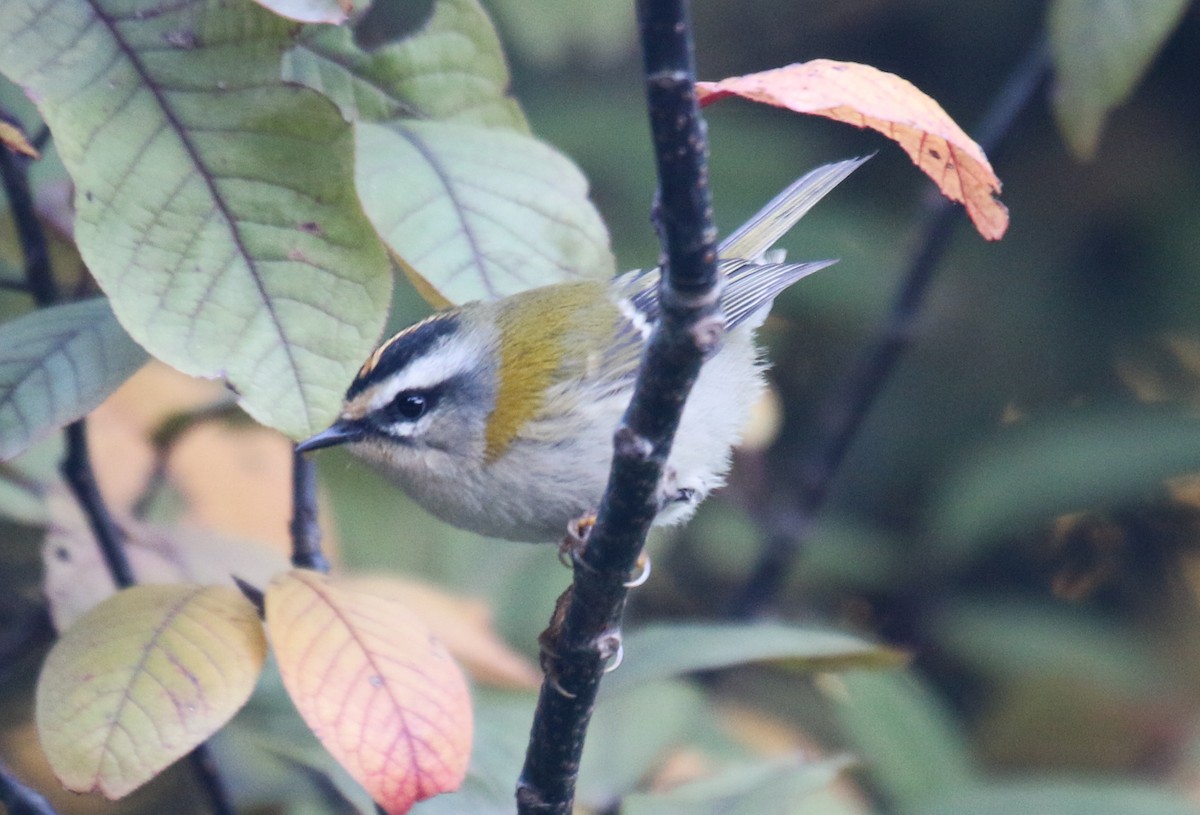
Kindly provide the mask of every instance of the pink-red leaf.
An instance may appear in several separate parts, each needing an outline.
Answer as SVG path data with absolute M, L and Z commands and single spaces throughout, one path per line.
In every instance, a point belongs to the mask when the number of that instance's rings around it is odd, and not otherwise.
M 390 815 L 405 813 L 415 802 L 457 788 L 465 775 L 470 753 L 472 726 L 469 691 L 462 672 L 417 616 L 395 600 L 371 591 L 339 585 L 316 573 L 298 570 L 277 576 L 266 593 L 267 624 L 284 684 L 303 718 L 328 750 Z
M 450 594 L 429 584 L 392 575 L 377 575 L 353 578 L 344 585 L 393 599 L 410 609 L 428 624 L 430 630 L 475 682 L 486 685 L 523 690 L 534 690 L 540 686 L 541 673 L 530 661 L 510 648 L 496 632 L 489 608 L 479 600 Z
M 35 716 L 42 745 L 55 773 L 67 788 L 79 792 L 97 791 L 114 800 L 136 789 L 213 734 L 248 700 L 265 660 L 266 644 L 257 610 L 237 591 L 228 587 L 176 584 L 138 586 L 118 593 L 92 609 L 67 630 L 48 655 L 38 682 Z
M 821 59 L 713 82 L 696 83 L 702 105 L 730 96 L 740 97 L 877 130 L 897 142 L 948 198 L 964 204 L 978 231 L 990 241 L 1002 237 L 1008 226 L 1008 211 L 995 197 L 1002 187 L 981 148 L 964 132 L 934 100 L 902 78 L 867 65 Z

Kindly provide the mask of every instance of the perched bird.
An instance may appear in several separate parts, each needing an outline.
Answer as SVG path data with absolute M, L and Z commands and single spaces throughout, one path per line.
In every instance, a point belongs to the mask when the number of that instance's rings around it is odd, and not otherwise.
M 492 301 L 468 303 L 436 314 L 390 338 L 371 355 L 348 388 L 340 416 L 330 428 L 299 444 L 299 452 L 342 444 L 389 475 L 421 506 L 450 524 L 493 537 L 536 542 L 561 541 L 568 522 L 597 509 L 607 481 L 615 429 L 630 400 L 642 350 L 659 312 L 658 269 L 632 271 L 612 280 L 553 284 Z M 704 496 L 723 483 L 734 445 L 764 384 L 764 366 L 753 338 L 778 293 L 833 261 L 787 264 L 767 251 L 798 219 L 865 160 L 857 159 L 819 167 L 795 182 L 719 245 L 720 270 L 724 278 L 721 303 L 728 328 L 721 345 L 705 362 L 686 405 L 660 487 L 661 505 L 655 524 L 674 524 L 688 519 Z

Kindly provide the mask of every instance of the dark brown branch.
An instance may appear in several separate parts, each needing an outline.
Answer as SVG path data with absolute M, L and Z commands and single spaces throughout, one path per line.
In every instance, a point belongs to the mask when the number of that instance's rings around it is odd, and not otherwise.
M 59 468 L 87 519 L 112 579 L 119 589 L 134 585 L 136 581 L 124 547 L 124 535 L 114 520 L 97 486 L 88 451 L 85 419 L 80 419 L 65 427 L 66 453 Z M 0 177 L 7 195 L 23 253 L 27 287 L 39 307 L 53 306 L 62 299 L 50 262 L 46 237 L 35 209 L 27 174 L 28 159 L 14 155 L 6 149 L 0 147 Z M 214 815 L 236 815 L 222 782 L 217 773 L 208 746 L 203 743 L 189 754 L 189 760 L 198 783 L 204 792 Z
M 113 519 L 98 488 L 88 452 L 86 422 L 81 418 L 65 427 L 66 453 L 60 466 L 60 470 L 85 514 L 109 572 L 118 588 L 126 588 L 137 583 L 126 553 L 124 534 Z
M 518 812 L 570 814 L 584 740 L 605 663 L 619 650 L 621 618 L 628 590 L 624 584 L 633 570 L 658 507 L 660 480 L 685 401 L 707 351 L 719 341 L 724 326 L 720 317 L 715 234 L 708 183 L 706 130 L 695 99 L 691 30 L 685 0 L 641 0 L 637 5 L 645 71 L 647 100 L 659 178 L 659 203 L 655 214 L 664 250 L 660 294 L 663 310 L 643 358 L 632 400 L 615 434 L 612 470 L 593 530 L 575 564 L 573 585 L 562 597 L 550 629 L 543 636 L 543 682 L 525 762 L 517 790 Z
M 24 259 L 26 287 L 40 307 L 52 305 L 59 300 L 59 292 L 52 274 L 47 241 L 35 209 L 27 173 L 28 158 L 16 155 L 6 148 L 0 147 L 0 180 L 3 184 Z
M 292 564 L 298 568 L 310 569 L 325 573 L 329 571 L 330 565 L 320 546 L 322 534 L 317 521 L 317 498 L 315 464 L 303 454 L 293 452 L 293 517 L 290 524 L 292 543 Z
M 814 519 L 825 503 L 833 481 L 880 392 L 913 339 L 915 325 L 960 215 L 960 207 L 941 196 L 925 210 L 920 236 L 885 323 L 820 413 L 819 442 L 800 464 L 800 490 L 793 509 L 772 519 L 757 563 L 731 606 L 731 616 L 744 618 L 758 614 L 773 604 L 799 551 L 811 535 Z M 1040 40 L 1015 68 L 995 98 L 979 129 L 979 142 L 987 154 L 994 154 L 1041 86 L 1050 66 L 1046 46 Z

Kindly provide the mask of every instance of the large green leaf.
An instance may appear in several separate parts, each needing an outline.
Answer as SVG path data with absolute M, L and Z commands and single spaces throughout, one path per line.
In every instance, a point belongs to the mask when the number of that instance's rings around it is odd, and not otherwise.
M 518 104 L 509 96 L 509 75 L 501 45 L 492 24 L 476 0 L 438 0 L 429 19 L 418 31 L 399 41 L 367 52 L 358 46 L 348 28 L 308 27 L 285 58 L 285 77 L 317 89 L 339 105 L 347 119 L 362 121 L 384 121 L 396 118 L 421 118 L 500 127 L 528 133 L 528 125 Z
M 189 374 L 227 379 L 254 418 L 296 436 L 322 427 L 336 412 L 344 386 L 369 351 L 384 323 L 391 280 L 385 252 L 361 211 L 353 187 L 352 132 L 333 104 L 313 91 L 281 80 L 281 57 L 296 27 L 245 0 L 155 4 L 114 0 L 17 0 L 7 4 L 0 42 L 0 69 L 35 98 L 76 186 L 76 237 L 85 260 L 108 294 L 121 324 L 150 352 Z
M 508 70 L 492 24 L 476 0 L 436 0 L 431 18 L 412 35 L 369 52 L 358 46 L 348 30 L 307 29 L 285 60 L 285 76 L 326 93 L 357 126 L 358 182 L 365 210 L 379 233 L 411 272 L 419 274 L 445 299 L 455 302 L 505 295 L 546 284 L 580 278 L 608 278 L 615 272 L 607 231 L 588 196 L 588 184 L 576 167 L 556 150 L 530 137 L 524 116 L 508 93 Z
M 0 461 L 12 458 L 49 433 L 91 411 L 145 362 L 147 354 L 125 334 L 113 315 L 106 300 L 99 298 L 40 310 L 0 325 Z
M 526 135 L 501 130 L 433 121 L 399 121 L 386 125 L 359 123 L 357 127 L 359 191 L 367 214 L 390 246 L 452 302 L 498 297 L 538 286 L 571 279 L 609 277 L 615 272 L 607 232 L 587 196 L 587 182 L 571 162 L 546 145 Z
M 810 629 L 781 624 L 693 624 L 654 624 L 631 634 L 624 640 L 624 662 L 602 685 L 606 692 L 616 692 L 650 682 L 703 670 L 711 670 L 742 664 L 767 662 L 805 671 L 828 671 L 858 667 L 892 667 L 903 663 L 905 657 L 899 652 L 873 644 L 852 635 L 825 629 Z
M 1189 5 L 1188 0 L 1055 0 L 1050 7 L 1048 25 L 1056 71 L 1054 110 L 1060 127 L 1073 151 L 1080 157 L 1089 158 L 1094 154 L 1104 121 L 1110 111 L 1127 99 L 1170 33 L 1175 29 Z

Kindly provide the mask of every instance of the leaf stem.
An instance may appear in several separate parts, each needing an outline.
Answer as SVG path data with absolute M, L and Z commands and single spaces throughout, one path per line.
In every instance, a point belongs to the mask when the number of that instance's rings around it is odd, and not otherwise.
M 824 505 L 834 479 L 873 405 L 904 352 L 912 345 L 916 323 L 960 215 L 960 207 L 940 196 L 924 208 L 918 242 L 897 290 L 887 319 L 819 413 L 818 442 L 799 464 L 800 488 L 792 507 L 767 520 L 768 532 L 755 566 L 731 605 L 731 617 L 746 618 L 761 614 L 775 602 L 796 557 L 812 533 L 815 517 Z M 995 97 L 978 130 L 980 145 L 989 156 L 999 149 L 1047 76 L 1050 64 L 1048 49 L 1041 37 L 1017 64 Z
M 621 619 L 628 591 L 625 583 L 634 568 L 658 508 L 660 480 L 683 407 L 706 353 L 722 336 L 714 225 L 708 183 L 706 130 L 696 102 L 692 36 L 686 0 L 639 0 L 637 7 L 644 62 L 647 102 L 659 179 L 659 197 L 655 217 L 663 247 L 661 294 L 662 312 L 646 348 L 630 405 L 615 433 L 612 472 L 594 525 L 583 551 L 575 559 L 573 584 L 561 598 L 550 628 L 542 637 L 545 674 L 517 793 L 518 812 L 568 814 L 572 810 L 576 780 L 586 732 L 605 665 L 619 649 Z

